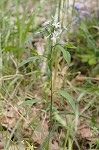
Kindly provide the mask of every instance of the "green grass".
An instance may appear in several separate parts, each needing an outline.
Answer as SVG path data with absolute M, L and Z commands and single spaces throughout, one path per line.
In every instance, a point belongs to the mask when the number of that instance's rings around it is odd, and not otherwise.
M 58 150 L 72 150 L 77 149 L 81 150 L 86 147 L 87 140 L 89 139 L 79 134 L 81 123 L 90 128 L 90 132 L 93 136 L 88 145 L 90 150 L 94 147 L 98 150 L 99 146 L 98 140 L 99 136 L 98 129 L 99 131 L 99 109 L 98 111 L 99 104 L 98 99 L 99 101 L 99 68 L 98 70 L 99 62 L 99 52 L 98 37 L 99 39 L 98 30 L 99 32 L 98 22 L 94 14 L 90 15 L 91 22 L 87 17 L 77 20 L 76 25 L 75 23 L 74 16 L 79 17 L 79 12 L 78 14 L 74 7 L 75 1 L 72 7 L 72 12 L 69 18 L 69 1 L 64 0 L 48 1 L 38 1 L 14 0 L 16 1 L 8 0 L 2 0 L 0 3 L 0 120 L 0 130 L 4 135 L 4 121 L 7 127 L 12 127 L 10 137 L 6 128 L 6 134 L 7 135 L 2 136 L 5 141 L 4 149 L 6 150 L 13 145 L 17 145 L 17 149 L 21 149 L 22 146 L 29 150 L 34 150 L 38 149 L 43 150 L 52 150 L 56 148 Z M 80 71 L 85 78 L 80 81 L 77 79 Z M 46 69 L 42 73 L 42 67 L 45 61 Z M 47 20 L 51 20 L 47 25 L 43 25 Z M 42 52 L 43 55 L 39 54 L 39 47 Z M 14 122 L 10 122 L 13 120 L 14 118 Z M 15 139 L 12 139 L 13 135 Z

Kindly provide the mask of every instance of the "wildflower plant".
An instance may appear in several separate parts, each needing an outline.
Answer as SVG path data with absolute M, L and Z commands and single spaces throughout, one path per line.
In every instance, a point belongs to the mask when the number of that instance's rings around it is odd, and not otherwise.
M 71 57 L 68 51 L 67 52 L 66 44 L 63 45 L 59 43 L 61 37 L 63 32 L 67 30 L 67 28 L 61 25 L 61 23 L 56 16 L 54 18 L 52 15 L 51 20 L 49 20 L 44 23 L 43 24 L 41 29 L 40 32 L 41 33 L 44 35 L 45 39 L 46 40 L 48 41 L 47 54 L 47 60 L 49 76 L 50 86 L 51 95 L 50 106 L 50 120 L 51 124 L 50 125 L 50 129 L 52 129 L 52 122 L 53 106 L 53 93 L 55 92 L 54 85 L 55 80 L 57 72 L 58 60 L 57 62 L 59 54 L 59 49 L 63 55 L 63 56 L 69 66 L 71 58 Z M 54 76 L 55 76 L 53 79 L 53 67 L 55 63 L 55 72 Z
M 61 25 L 62 24 L 60 20 L 59 22 L 58 19 L 55 15 L 55 17 L 52 17 L 51 20 L 46 21 L 42 26 L 41 33 L 43 33 L 44 36 L 47 41 L 48 45 L 47 46 L 47 61 L 49 74 L 50 90 L 50 104 L 49 108 L 50 114 L 50 126 L 49 135 L 51 135 L 51 133 L 54 127 L 54 123 L 53 122 L 57 120 L 60 124 L 60 122 L 56 117 L 55 119 L 55 114 L 57 114 L 54 109 L 53 104 L 54 96 L 55 92 L 59 94 L 61 94 L 59 89 L 57 92 L 57 89 L 55 85 L 57 73 L 58 71 L 58 59 L 60 55 L 60 51 L 63 55 L 63 66 L 66 65 L 69 67 L 71 60 L 71 56 L 69 52 L 68 51 L 69 48 L 76 48 L 72 43 L 68 42 L 64 43 L 65 44 L 60 44 L 60 40 L 62 37 L 62 33 L 63 35 L 64 31 L 67 31 L 67 29 L 66 27 Z M 73 109 L 74 109 L 75 119 L 75 131 L 77 131 L 78 114 L 78 110 L 76 106 L 74 101 L 69 94 L 62 91 L 64 94 L 61 96 L 65 95 L 65 96 L 70 103 Z M 66 141 L 65 140 L 64 149 L 66 146 L 67 140 Z M 66 135 L 66 138 L 67 139 L 67 133 Z M 66 60 L 66 64 L 65 62 Z M 54 75 L 54 77 L 52 76 Z M 53 73 L 54 71 L 54 74 Z

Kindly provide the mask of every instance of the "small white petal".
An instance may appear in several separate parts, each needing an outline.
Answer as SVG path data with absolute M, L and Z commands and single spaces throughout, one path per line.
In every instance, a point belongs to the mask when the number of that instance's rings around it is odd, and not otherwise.
M 57 38 L 53 37 L 50 39 L 55 43 L 56 43 L 56 39 Z
M 51 25 L 54 26 L 57 30 L 57 28 L 61 28 L 60 22 L 55 22 Z
M 44 22 L 42 26 L 44 26 L 49 25 L 51 21 L 49 20 L 45 22 Z
M 66 26 L 64 26 L 63 29 L 65 29 L 67 31 L 68 30 Z

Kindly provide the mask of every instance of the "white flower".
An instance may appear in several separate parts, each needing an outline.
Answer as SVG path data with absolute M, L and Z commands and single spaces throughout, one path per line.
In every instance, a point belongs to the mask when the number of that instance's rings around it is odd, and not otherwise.
M 63 29 L 67 31 L 68 30 L 66 26 L 63 26 Z
M 55 43 L 56 43 L 56 41 L 59 37 L 60 34 L 56 31 L 54 31 L 51 36 L 51 40 Z
M 62 29 L 61 28 L 57 30 L 57 33 L 60 35 L 62 33 Z
M 54 36 L 52 36 L 51 40 L 55 43 L 56 43 L 56 39 L 58 39 Z
M 57 29 L 57 28 L 61 28 L 60 22 L 55 22 L 51 25 L 54 27 Z
M 59 32 L 58 31 L 54 31 L 53 34 L 55 37 L 59 37 Z

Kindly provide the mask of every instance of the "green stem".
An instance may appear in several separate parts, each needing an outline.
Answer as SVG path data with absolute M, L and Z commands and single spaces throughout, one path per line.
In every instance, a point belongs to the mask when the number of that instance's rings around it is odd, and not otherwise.
M 2 76 L 2 54 L 1 41 L 1 33 L 0 35 L 0 79 Z M 0 88 L 2 85 L 2 79 L 0 82 Z
M 53 66 L 52 59 L 52 45 L 51 47 L 51 53 L 50 66 L 50 82 L 51 88 L 50 86 L 51 91 L 51 95 L 50 104 L 50 130 L 52 126 L 52 114 L 53 100 L 53 85 L 52 72 L 52 64 Z
M 72 11 L 72 18 L 75 12 L 74 6 L 75 4 L 75 0 L 73 0 Z
M 59 0 L 58 3 L 58 23 L 60 21 L 60 17 L 61 5 L 61 0 Z
M 63 149 L 64 150 L 66 149 L 66 145 L 69 138 L 69 132 L 70 132 L 68 128 L 65 136 L 65 139 Z
M 55 62 L 55 71 L 53 84 L 53 88 L 55 88 L 56 79 L 58 70 L 58 52 L 56 48 L 56 52 L 55 55 L 56 53 Z

